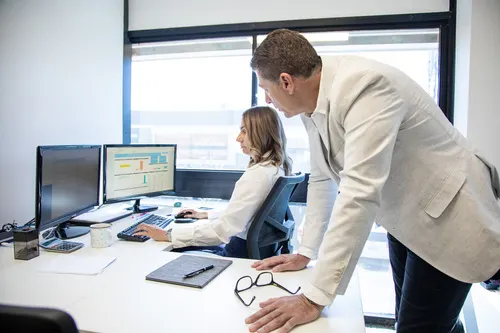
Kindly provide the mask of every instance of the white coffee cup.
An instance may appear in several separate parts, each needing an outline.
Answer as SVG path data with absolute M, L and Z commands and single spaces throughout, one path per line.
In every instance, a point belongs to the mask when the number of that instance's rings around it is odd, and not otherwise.
M 112 245 L 113 239 L 111 229 L 111 224 L 107 223 L 100 223 L 96 224 L 90 225 L 91 245 L 94 248 L 101 248 L 108 247 Z

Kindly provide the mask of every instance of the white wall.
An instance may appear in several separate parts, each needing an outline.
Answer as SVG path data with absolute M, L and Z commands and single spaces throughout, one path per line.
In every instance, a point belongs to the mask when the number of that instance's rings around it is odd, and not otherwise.
M 122 82 L 123 60 L 123 0 L 43 0 L 0 0 L 0 210 L 0 225 L 15 219 L 20 225 L 34 217 L 35 172 L 35 149 L 37 145 L 56 144 L 85 144 L 122 143 Z
M 472 144 L 476 147 L 495 165 L 500 169 L 500 104 L 499 100 L 500 86 L 500 0 L 458 0 L 457 31 L 457 42 L 455 110 L 455 116 L 458 120 L 457 127 L 465 134 Z
M 456 48 L 455 71 L 454 113 L 454 126 L 465 136 L 467 136 L 468 115 L 469 101 L 470 60 L 471 38 L 472 0 L 457 0 L 457 7 Z
M 343 0 L 254 0 L 250 1 L 230 0 L 130 0 L 129 15 L 129 31 L 140 30 L 209 25 L 287 20 L 341 17 L 436 12 L 449 11 L 449 0 L 351 0 L 347 1 Z

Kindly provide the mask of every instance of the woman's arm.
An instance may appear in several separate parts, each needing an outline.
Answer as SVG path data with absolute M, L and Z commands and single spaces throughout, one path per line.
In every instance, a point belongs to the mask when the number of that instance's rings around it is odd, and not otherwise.
M 222 243 L 228 243 L 230 238 L 245 230 L 247 226 L 268 195 L 276 180 L 278 168 L 270 166 L 261 166 L 257 165 L 248 169 L 237 182 L 227 207 L 222 213 L 219 218 L 209 221 L 175 227 L 172 231 L 172 242 L 174 247 L 218 245 Z

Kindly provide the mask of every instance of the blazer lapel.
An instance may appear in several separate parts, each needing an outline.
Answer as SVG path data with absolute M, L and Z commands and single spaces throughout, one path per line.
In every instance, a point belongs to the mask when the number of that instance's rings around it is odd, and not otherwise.
M 318 137 L 320 143 L 323 147 L 322 154 L 328 166 L 332 169 L 335 164 L 333 159 L 332 148 L 330 142 L 331 137 L 330 134 L 330 124 L 329 120 L 330 110 L 330 102 L 331 101 L 327 100 L 324 108 L 319 111 L 320 114 L 315 115 L 315 122 L 317 127 Z
M 330 102 L 328 99 L 325 111 L 325 140 L 324 144 L 326 149 L 328 153 L 326 159 L 328 163 L 332 170 L 335 170 L 334 166 L 335 164 L 334 157 L 331 151 L 331 147 L 330 144 L 331 140 L 330 133 Z
M 324 121 L 318 123 L 318 127 L 321 126 L 321 129 L 312 124 L 312 120 L 308 120 L 311 122 L 309 127 L 306 129 L 314 134 L 309 136 L 311 143 L 311 153 L 314 157 L 319 168 L 326 174 L 338 182 L 339 176 L 334 165 L 334 160 L 331 153 L 330 138 L 328 120 L 328 118 L 325 118 Z M 321 135 L 320 131 L 322 132 L 323 136 Z

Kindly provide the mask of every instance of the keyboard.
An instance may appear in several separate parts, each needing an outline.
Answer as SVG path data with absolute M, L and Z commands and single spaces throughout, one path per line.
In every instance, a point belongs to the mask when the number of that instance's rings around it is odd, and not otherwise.
M 134 236 L 137 226 L 143 223 L 151 225 L 155 225 L 163 229 L 171 223 L 175 219 L 172 217 L 166 217 L 153 214 L 149 214 L 144 216 L 140 218 L 140 220 L 136 223 L 117 234 L 117 237 L 128 241 L 145 242 L 151 238 L 147 236 Z

